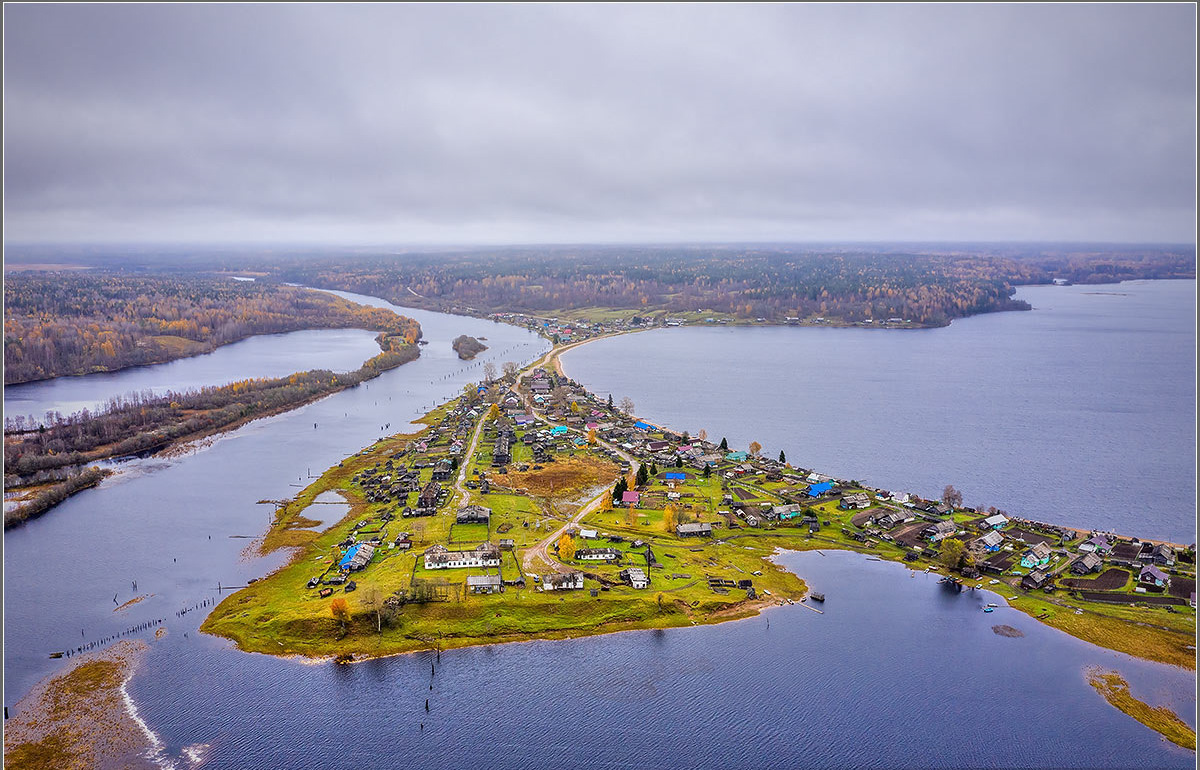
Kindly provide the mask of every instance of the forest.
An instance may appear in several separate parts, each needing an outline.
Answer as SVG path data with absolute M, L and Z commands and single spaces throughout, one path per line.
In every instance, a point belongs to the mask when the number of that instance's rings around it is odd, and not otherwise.
M 201 353 L 253 335 L 319 328 L 362 328 L 402 338 L 412 345 L 421 336 L 417 322 L 383 309 L 361 306 L 325 293 L 271 283 L 201 275 L 149 275 L 126 271 L 5 271 L 4 381 L 7 385 L 61 376 L 114 370 L 137 365 L 160 363 Z
M 927 326 L 946 325 L 951 319 L 987 312 L 1029 308 L 1025 302 L 1011 298 L 1017 285 L 1049 283 L 1056 278 L 1076 283 L 1107 283 L 1140 278 L 1195 278 L 1195 252 L 1191 247 L 1051 248 L 992 247 L 891 250 L 884 248 L 726 247 L 556 247 L 354 257 L 309 255 L 286 260 L 256 260 L 257 265 L 280 279 L 383 297 L 395 304 L 441 310 L 544 313 L 593 308 L 701 311 L 780 322 L 787 318 L 823 317 L 846 322 L 896 317 Z

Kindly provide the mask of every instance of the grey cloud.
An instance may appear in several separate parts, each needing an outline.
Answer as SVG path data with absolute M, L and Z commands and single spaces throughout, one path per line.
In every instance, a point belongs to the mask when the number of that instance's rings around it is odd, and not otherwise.
M 1188 5 L 581 5 L 29 5 L 5 5 L 6 228 L 9 240 L 223 240 L 469 241 L 847 239 L 1052 239 L 1193 241 L 1195 220 L 1195 7 Z

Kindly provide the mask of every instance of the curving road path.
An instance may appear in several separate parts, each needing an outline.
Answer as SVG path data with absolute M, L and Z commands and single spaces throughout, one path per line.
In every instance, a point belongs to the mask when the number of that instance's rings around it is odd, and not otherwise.
M 572 517 L 552 533 L 531 547 L 525 549 L 522 560 L 522 568 L 527 574 L 532 573 L 536 562 L 540 561 L 556 572 L 561 573 L 574 571 L 573 569 L 553 558 L 550 554 L 550 548 L 569 528 L 576 525 L 587 515 L 598 510 L 608 489 L 606 489 L 583 505 Z M 596 337 L 553 349 L 536 362 L 519 373 L 513 386 L 518 389 L 522 380 L 532 371 L 547 364 L 553 365 L 558 356 L 564 351 L 604 337 Z M 597 439 L 599 445 L 615 453 L 629 463 L 632 471 L 636 473 L 640 466 L 640 461 L 620 448 L 605 441 Z M 547 418 L 543 413 L 539 412 L 531 396 L 524 396 L 527 409 L 540 421 L 552 427 L 562 425 Z M 571 432 L 580 433 L 580 431 L 568 428 Z

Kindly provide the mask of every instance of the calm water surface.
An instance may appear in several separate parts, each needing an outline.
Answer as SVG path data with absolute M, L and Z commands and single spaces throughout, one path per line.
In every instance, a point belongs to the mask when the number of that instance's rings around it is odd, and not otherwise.
M 715 626 L 627 633 L 578 640 L 505 645 L 446 652 L 432 674 L 433 654 L 413 655 L 349 666 L 313 665 L 235 652 L 215 638 L 157 643 L 131 688 L 144 716 L 160 732 L 169 755 L 197 743 L 207 744 L 208 767 L 352 768 L 368 758 L 403 757 L 433 768 L 468 768 L 484 753 L 491 768 L 755 767 L 1189 767 L 1195 759 L 1111 707 L 1084 681 L 1089 664 L 1119 668 L 1133 684 L 1136 695 L 1172 706 L 1194 724 L 1193 676 L 1186 672 L 1104 651 L 1047 628 L 1014 610 L 980 611 L 987 601 L 1004 602 L 993 593 L 947 595 L 932 576 L 843 551 L 784 555 L 783 562 L 828 596 L 820 615 L 800 605 L 778 607 L 761 617 Z M 1007 623 L 1027 634 L 1016 639 L 997 636 L 990 627 Z
M 267 573 L 278 559 L 248 559 L 242 550 L 265 529 L 271 509 L 254 501 L 292 496 L 317 473 L 477 381 L 483 361 L 532 361 L 547 343 L 521 330 L 472 319 L 401 310 L 418 318 L 430 343 L 419 360 L 294 412 L 258 421 L 180 460 L 149 460 L 5 536 L 5 702 L 10 705 L 57 665 L 47 653 L 163 617 L 169 636 L 154 643 L 129 688 L 142 716 L 163 741 L 162 765 L 184 767 L 183 748 L 199 746 L 209 767 L 357 768 L 417 761 L 423 766 L 459 768 L 484 762 L 493 767 L 846 767 L 942 766 L 1188 767 L 1195 755 L 1177 749 L 1107 705 L 1084 681 L 1085 665 L 1119 668 L 1139 696 L 1171 706 L 1194 724 L 1194 674 L 1095 648 L 1005 609 L 985 615 L 979 607 L 996 596 L 945 595 L 929 575 L 910 577 L 904 567 L 833 552 L 785 555 L 784 562 L 829 597 L 822 616 L 800 605 L 772 609 L 765 617 L 715 626 L 450 651 L 431 677 L 431 656 L 418 654 L 350 666 L 316 665 L 237 652 L 225 641 L 196 633 L 218 589 Z M 490 348 L 476 362 L 459 362 L 449 345 L 463 333 L 488 337 Z M 728 409 L 759 436 L 773 423 L 754 423 L 745 398 Z M 996 622 L 1023 629 L 1025 638 L 1007 639 L 991 633 Z M 132 580 L 148 599 L 118 613 L 115 607 L 133 596 Z M 639 412 L 654 420 L 664 416 L 639 402 Z
M 599 395 L 630 396 L 642 417 L 694 434 L 704 428 L 712 441 L 727 437 L 732 447 L 744 449 L 755 440 L 774 458 L 783 449 L 791 464 L 937 499 L 947 483 L 957 486 L 968 505 L 996 506 L 1018 516 L 1083 528 L 1114 529 L 1121 533 L 1188 544 L 1196 541 L 1195 281 L 1145 281 L 1102 286 L 1026 287 L 1018 291 L 1036 310 L 991 314 L 957 320 L 944 329 L 899 331 L 797 327 L 664 329 L 604 340 L 567 352 L 562 358 L 565 372 Z
M 40 422 L 51 409 L 66 415 L 85 409 L 95 411 L 113 397 L 146 392 L 161 395 L 171 390 L 180 391 L 228 383 L 247 378 L 273 378 L 318 368 L 340 372 L 355 370 L 380 350 L 375 340 L 376 333 L 358 329 L 309 330 L 273 335 L 260 335 L 221 347 L 210 353 L 157 365 L 137 367 L 116 372 L 87 375 L 4 387 L 5 415 L 31 415 Z

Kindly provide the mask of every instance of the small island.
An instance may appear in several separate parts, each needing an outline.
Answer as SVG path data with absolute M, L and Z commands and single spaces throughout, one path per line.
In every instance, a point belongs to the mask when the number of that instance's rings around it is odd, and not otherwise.
M 453 340 L 452 346 L 461 360 L 472 360 L 476 355 L 484 350 L 488 349 L 488 346 L 484 344 L 479 340 L 473 337 L 465 335 L 461 335 Z

